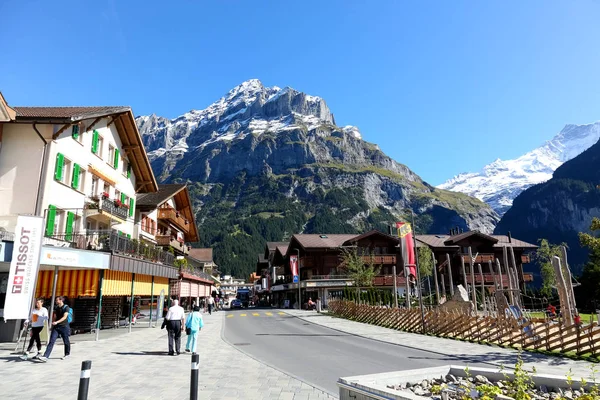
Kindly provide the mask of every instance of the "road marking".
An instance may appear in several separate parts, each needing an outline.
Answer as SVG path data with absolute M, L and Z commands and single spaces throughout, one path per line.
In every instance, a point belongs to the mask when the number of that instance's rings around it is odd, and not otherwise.
M 230 314 L 226 316 L 228 317 L 226 318 L 231 318 L 235 315 L 232 314 Z
M 286 313 L 282 312 L 278 312 L 278 315 L 286 315 Z
M 260 316 L 260 314 L 258 313 L 252 313 L 253 316 Z
M 246 314 L 240 314 L 241 317 L 245 317 L 248 315 Z
M 268 316 L 271 316 L 274 315 L 270 312 L 269 312 L 264 313 Z

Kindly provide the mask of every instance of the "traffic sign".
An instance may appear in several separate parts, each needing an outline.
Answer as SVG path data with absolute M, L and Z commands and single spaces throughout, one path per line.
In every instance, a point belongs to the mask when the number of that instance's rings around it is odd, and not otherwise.
M 298 275 L 294 275 L 293 279 L 293 283 L 298 283 L 299 281 L 299 277 Z

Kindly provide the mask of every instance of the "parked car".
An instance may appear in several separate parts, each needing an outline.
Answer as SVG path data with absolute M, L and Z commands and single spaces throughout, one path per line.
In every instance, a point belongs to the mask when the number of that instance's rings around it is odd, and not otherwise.
M 235 299 L 231 301 L 230 308 L 232 309 L 241 308 L 239 309 L 243 308 L 243 306 L 242 301 L 238 299 Z

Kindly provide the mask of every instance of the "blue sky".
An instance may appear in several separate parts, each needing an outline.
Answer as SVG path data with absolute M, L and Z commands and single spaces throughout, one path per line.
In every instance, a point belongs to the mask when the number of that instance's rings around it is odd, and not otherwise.
M 340 125 L 358 125 L 366 141 L 378 143 L 385 153 L 407 165 L 431 184 L 438 184 L 460 172 L 477 170 L 497 158 L 507 159 L 523 154 L 549 139 L 567 123 L 583 124 L 600 120 L 600 1 L 591 1 L 354 1 L 350 0 L 256 1 L 116 1 L 25 1 L 0 3 L 0 36 L 4 38 L 0 66 L 0 88 L 11 105 L 131 105 L 136 115 L 153 113 L 172 118 L 192 109 L 202 109 L 245 80 L 258 77 L 266 86 L 288 86 L 325 98 Z

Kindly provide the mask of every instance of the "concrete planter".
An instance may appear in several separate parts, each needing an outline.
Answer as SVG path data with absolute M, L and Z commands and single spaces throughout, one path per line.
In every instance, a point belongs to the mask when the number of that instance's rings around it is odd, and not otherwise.
M 425 380 L 438 379 L 450 374 L 456 377 L 466 377 L 465 366 L 448 365 L 446 366 L 393 372 L 358 376 L 339 378 L 338 383 L 340 400 L 368 400 L 372 399 L 381 400 L 422 400 L 428 397 L 418 396 L 408 390 L 398 390 L 386 387 L 390 385 L 397 385 L 407 383 L 415 384 Z M 567 389 L 565 376 L 536 374 L 531 377 L 537 387 L 546 386 L 549 390 Z M 482 375 L 492 382 L 496 382 L 500 380 L 506 380 L 504 374 L 497 369 L 485 368 L 469 368 L 470 376 Z M 578 390 L 582 389 L 580 381 L 574 381 L 571 389 Z M 511 381 L 514 375 L 506 370 L 506 374 Z

